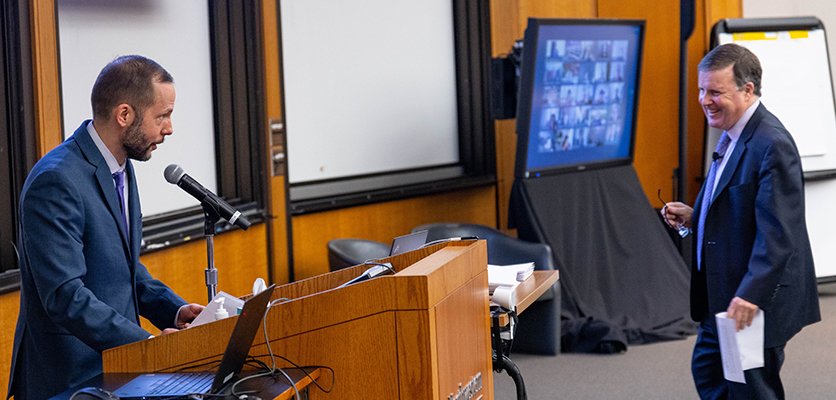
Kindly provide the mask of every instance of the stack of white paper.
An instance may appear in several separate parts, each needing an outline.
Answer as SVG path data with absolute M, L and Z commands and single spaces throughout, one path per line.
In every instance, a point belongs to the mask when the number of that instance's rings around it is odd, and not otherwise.
M 488 275 L 489 283 L 493 288 L 498 285 L 511 286 L 519 282 L 525 281 L 534 272 L 534 263 L 532 262 L 519 264 L 502 266 L 494 265 L 488 265 Z
M 533 261 L 528 263 L 518 264 L 509 266 L 505 266 L 502 268 L 513 268 L 517 269 L 517 280 L 521 282 L 525 281 L 529 277 L 533 274 L 534 270 L 534 265 Z

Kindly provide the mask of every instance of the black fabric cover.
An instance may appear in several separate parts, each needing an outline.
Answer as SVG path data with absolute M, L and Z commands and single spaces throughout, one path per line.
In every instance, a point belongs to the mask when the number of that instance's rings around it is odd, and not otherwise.
M 515 181 L 511 200 L 510 221 L 521 239 L 546 243 L 552 248 L 562 288 L 562 351 L 567 352 L 623 352 L 627 345 L 682 338 L 695 333 L 697 325 L 690 319 L 689 304 L 690 272 L 645 194 L 632 165 L 605 169 L 576 172 L 533 179 Z

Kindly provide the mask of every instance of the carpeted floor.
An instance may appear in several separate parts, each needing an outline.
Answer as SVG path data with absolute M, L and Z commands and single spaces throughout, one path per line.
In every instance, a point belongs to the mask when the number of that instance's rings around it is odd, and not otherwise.
M 626 353 L 615 355 L 581 354 L 564 354 L 554 357 L 512 354 L 512 359 L 521 371 L 527 387 L 528 399 L 565 399 L 578 400 L 601 399 L 613 400 L 624 399 L 661 400 L 698 399 L 693 383 L 690 370 L 690 358 L 696 335 L 684 340 L 629 347 Z M 836 400 L 836 284 L 819 285 L 822 322 L 809 326 L 790 341 L 785 350 L 786 359 L 781 372 L 787 399 L 816 400 Z M 513 382 L 507 375 L 494 373 L 494 390 L 496 400 L 512 400 L 517 398 Z

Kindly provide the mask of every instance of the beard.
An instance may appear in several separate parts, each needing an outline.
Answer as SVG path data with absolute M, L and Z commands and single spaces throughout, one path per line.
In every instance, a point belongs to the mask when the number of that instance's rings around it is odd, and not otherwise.
M 151 147 L 155 144 L 148 140 L 141 126 L 144 118 L 136 118 L 133 122 L 126 130 L 122 144 L 128 158 L 140 161 L 148 161 L 151 157 Z

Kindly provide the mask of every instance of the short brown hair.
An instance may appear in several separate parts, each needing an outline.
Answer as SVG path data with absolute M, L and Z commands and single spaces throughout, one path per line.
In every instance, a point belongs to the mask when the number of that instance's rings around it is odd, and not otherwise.
M 154 83 L 173 83 L 173 78 L 164 68 L 154 61 L 145 57 L 137 55 L 129 55 L 119 57 L 105 66 L 99 74 L 92 91 L 91 100 L 94 118 L 107 119 L 113 108 L 122 103 L 129 104 L 140 117 L 144 115 L 145 109 L 153 105 L 155 98 Z
M 707 54 L 698 65 L 698 72 L 714 71 L 724 69 L 733 64 L 733 72 L 736 85 L 739 91 L 748 81 L 754 84 L 754 95 L 761 97 L 761 85 L 762 69 L 759 61 L 756 55 L 746 48 L 736 44 L 730 43 L 716 47 Z

